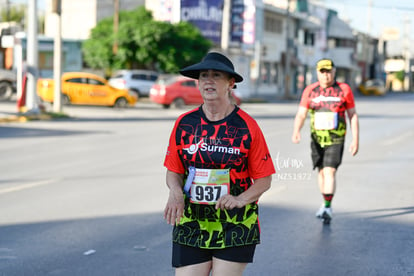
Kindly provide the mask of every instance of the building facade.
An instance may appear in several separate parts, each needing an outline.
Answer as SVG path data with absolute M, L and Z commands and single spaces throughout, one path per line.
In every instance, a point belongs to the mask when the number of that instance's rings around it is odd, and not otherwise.
M 271 98 L 290 97 L 299 97 L 304 87 L 316 80 L 315 62 L 324 57 L 333 58 L 338 68 L 338 80 L 349 82 L 353 88 L 361 80 L 372 75 L 373 63 L 377 61 L 374 54 L 365 55 L 359 52 L 361 48 L 360 36 L 355 35 L 347 23 L 339 19 L 336 12 L 307 0 L 259 0 L 253 1 L 235 0 L 89 0 L 62 0 L 61 27 L 63 41 L 81 41 L 88 38 L 91 30 L 101 19 L 114 16 L 116 1 L 119 5 L 119 10 L 131 10 L 143 5 L 152 12 L 155 19 L 174 23 L 184 20 L 190 22 L 199 28 L 203 35 L 214 43 L 214 50 L 225 52 L 233 61 L 238 71 L 245 77 L 245 81 L 238 86 L 237 92 L 244 98 L 261 97 Z M 46 0 L 45 23 L 45 36 L 52 40 L 56 33 L 55 14 L 52 13 L 52 0 Z M 52 54 L 51 50 L 43 56 L 49 61 Z M 373 46 L 372 41 L 363 43 Z M 76 54 L 81 55 L 80 50 L 75 50 Z M 72 55 L 64 52 L 64 56 Z
M 143 5 L 152 12 L 155 19 L 170 22 L 188 21 L 198 27 L 204 36 L 214 43 L 214 50 L 221 51 L 228 55 L 234 62 L 236 67 L 245 78 L 244 82 L 238 86 L 237 92 L 244 98 L 261 97 L 279 97 L 290 96 L 299 97 L 304 87 L 316 79 L 315 62 L 322 57 L 331 57 L 338 66 L 338 79 L 352 83 L 358 69 L 354 59 L 355 39 L 349 26 L 338 18 L 335 12 L 307 1 L 287 0 L 260 0 L 254 1 L 232 0 L 119 0 L 119 10 L 130 10 Z M 62 37 L 72 39 L 87 39 L 91 30 L 101 19 L 113 16 L 115 8 L 113 0 L 62 0 Z M 52 0 L 46 0 L 45 35 L 52 37 L 56 31 L 51 10 Z
M 62 38 L 75 39 L 88 39 L 90 32 L 90 30 L 94 28 L 99 21 L 103 19 L 114 15 L 114 0 L 61 0 L 61 20 L 62 24 L 61 28 Z M 53 0 L 46 0 L 45 21 L 45 36 L 54 37 L 56 31 L 55 16 L 52 12 L 52 4 Z M 145 4 L 145 0 L 119 0 L 119 10 L 131 10 L 136 8 Z

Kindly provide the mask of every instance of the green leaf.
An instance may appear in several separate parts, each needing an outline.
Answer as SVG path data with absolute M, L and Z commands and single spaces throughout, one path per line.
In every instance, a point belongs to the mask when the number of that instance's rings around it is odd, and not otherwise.
M 82 48 L 86 64 L 92 68 L 97 69 L 103 69 L 108 72 L 118 69 L 152 69 L 168 73 L 177 73 L 179 69 L 194 63 L 200 61 L 212 46 L 211 41 L 205 39 L 197 28 L 189 23 L 185 22 L 181 22 L 177 24 L 173 24 L 153 20 L 152 14 L 143 7 L 130 11 L 121 11 L 119 17 L 118 32 L 114 34 L 114 26 L 113 17 L 106 18 L 100 21 L 91 31 L 90 38 L 84 42 Z M 116 54 L 113 51 L 113 46 L 115 42 L 117 46 Z

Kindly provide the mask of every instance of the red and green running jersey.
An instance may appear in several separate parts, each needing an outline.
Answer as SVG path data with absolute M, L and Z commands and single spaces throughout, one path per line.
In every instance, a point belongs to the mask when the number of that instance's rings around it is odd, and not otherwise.
M 319 82 L 316 82 L 306 87 L 302 95 L 300 106 L 309 109 L 311 121 L 311 133 L 312 139 L 321 145 L 322 147 L 331 145 L 344 143 L 346 132 L 346 110 L 355 107 L 354 97 L 351 89 L 347 84 L 336 82 L 331 86 L 324 89 L 320 87 Z
M 168 149 L 164 164 L 168 170 L 188 176 L 188 169 L 191 165 L 197 169 L 229 169 L 230 183 L 229 194 L 236 196 L 242 193 L 255 184 L 253 180 L 271 175 L 276 171 L 263 135 L 256 121 L 237 106 L 232 113 L 222 120 L 213 122 L 208 120 L 200 107 L 179 116 L 170 137 Z M 190 198 L 185 195 L 185 202 L 184 215 L 179 224 L 174 227 L 173 234 L 173 242 L 185 245 L 201 248 L 213 249 L 256 244 L 260 243 L 260 234 L 257 202 L 253 202 L 242 208 L 236 208 L 232 210 L 216 210 L 214 204 L 202 204 L 190 202 Z

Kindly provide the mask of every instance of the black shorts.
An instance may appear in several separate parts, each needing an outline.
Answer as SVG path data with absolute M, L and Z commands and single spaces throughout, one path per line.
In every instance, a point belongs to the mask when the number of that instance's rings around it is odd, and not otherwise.
M 256 245 L 252 245 L 232 247 L 221 249 L 205 249 L 183 245 L 173 242 L 172 253 L 172 267 L 178 267 L 202 263 L 204 262 L 211 261 L 213 257 L 224 260 L 233 262 L 246 263 L 252 263 Z
M 337 169 L 341 163 L 343 154 L 344 144 L 345 143 L 331 145 L 329 146 L 321 147 L 319 144 L 312 140 L 311 143 L 311 153 L 313 165 L 314 170 L 317 166 L 320 170 L 325 167 L 332 167 Z

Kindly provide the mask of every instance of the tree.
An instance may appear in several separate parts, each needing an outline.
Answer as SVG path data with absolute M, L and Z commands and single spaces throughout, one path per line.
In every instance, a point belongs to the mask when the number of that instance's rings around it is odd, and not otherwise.
M 26 10 L 26 6 L 24 5 L 19 5 L 15 6 L 7 7 L 6 9 L 2 9 L 0 13 L 0 21 L 5 22 L 16 22 L 23 23 L 23 19 L 25 18 Z
M 170 73 L 176 73 L 181 68 L 200 60 L 212 46 L 211 42 L 203 37 L 198 29 L 194 26 L 188 23 L 184 22 L 173 24 L 153 20 L 152 14 L 143 7 L 130 11 L 121 11 L 119 15 L 118 33 L 114 35 L 113 28 L 113 18 L 106 18 L 99 22 L 96 27 L 91 30 L 90 38 L 83 43 L 83 50 L 85 62 L 91 67 L 97 69 L 105 69 L 107 72 L 118 69 L 153 69 Z M 117 44 L 117 52 L 113 53 L 112 48 L 115 40 Z
M 181 22 L 171 26 L 171 30 L 166 30 L 158 42 L 159 50 L 156 54 L 156 59 L 164 70 L 170 72 L 178 72 L 179 69 L 194 63 L 200 61 L 205 54 L 212 46 L 212 42 L 204 38 L 199 30 L 191 24 L 187 22 Z
M 99 22 L 95 28 L 91 30 L 91 38 L 87 40 L 83 43 L 82 48 L 84 55 L 85 62 L 91 67 L 97 69 L 105 69 L 107 70 L 112 67 L 113 61 L 112 48 L 112 44 L 114 40 L 112 32 L 110 30 L 113 24 L 110 19 L 104 19 Z
M 23 4 L 19 5 L 14 5 L 5 9 L 1 9 L 0 12 L 0 22 L 15 22 L 19 25 L 19 29 L 23 30 L 27 24 L 27 4 Z M 42 15 L 38 17 L 38 32 L 43 34 L 44 33 L 45 25 L 45 17 L 46 16 Z

